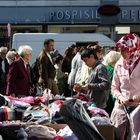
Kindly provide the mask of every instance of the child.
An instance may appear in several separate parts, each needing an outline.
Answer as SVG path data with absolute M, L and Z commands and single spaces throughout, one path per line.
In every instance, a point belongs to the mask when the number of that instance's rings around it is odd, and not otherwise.
M 60 94 L 65 93 L 65 79 L 67 76 L 68 75 L 63 72 L 62 71 L 61 69 L 63 60 L 63 56 L 62 55 L 58 55 L 56 58 L 55 62 L 55 66 L 56 72 L 55 80 L 57 84 L 59 91 Z

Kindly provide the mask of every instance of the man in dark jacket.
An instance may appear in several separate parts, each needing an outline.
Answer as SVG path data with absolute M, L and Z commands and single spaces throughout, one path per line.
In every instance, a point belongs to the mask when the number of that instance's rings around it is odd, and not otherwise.
M 51 90 L 52 94 L 57 95 L 55 94 L 59 94 L 59 92 L 56 82 L 54 80 L 56 74 L 56 70 L 55 69 L 53 60 L 50 54 L 50 52 L 54 50 L 54 40 L 52 39 L 47 39 L 49 40 L 45 40 L 44 43 L 44 47 L 39 55 L 39 76 L 40 74 L 39 80 L 38 82 L 42 85 Z

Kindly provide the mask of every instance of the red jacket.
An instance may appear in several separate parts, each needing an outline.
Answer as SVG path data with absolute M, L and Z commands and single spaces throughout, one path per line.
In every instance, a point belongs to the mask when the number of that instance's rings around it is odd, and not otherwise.
M 20 57 L 19 59 L 15 61 L 10 65 L 9 70 L 8 76 L 7 79 L 7 87 L 6 94 L 9 95 L 12 93 L 15 93 L 16 96 L 21 95 L 25 95 L 26 97 L 29 93 L 31 82 L 31 77 L 29 73 L 27 71 L 25 67 L 24 62 Z

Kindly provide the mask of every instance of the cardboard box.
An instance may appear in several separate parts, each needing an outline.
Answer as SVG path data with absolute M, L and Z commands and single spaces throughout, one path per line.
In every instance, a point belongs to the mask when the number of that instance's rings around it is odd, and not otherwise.
M 114 126 L 112 125 L 98 125 L 96 126 L 100 133 L 105 139 L 106 140 L 114 140 L 115 139 L 114 132 Z

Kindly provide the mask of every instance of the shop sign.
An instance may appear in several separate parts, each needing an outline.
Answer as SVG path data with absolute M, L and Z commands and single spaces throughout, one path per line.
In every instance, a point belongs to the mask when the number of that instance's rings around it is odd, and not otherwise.
M 100 17 L 97 11 L 97 7 L 74 7 L 66 8 L 62 7 L 64 8 L 58 8 L 60 9 L 54 8 L 52 8 L 52 9 L 48 11 L 48 17 L 49 22 L 63 22 L 78 23 L 82 22 L 86 23 L 90 22 L 88 23 L 99 23 L 100 19 Z
M 140 23 L 140 8 L 138 7 L 122 7 L 121 9 L 121 13 L 119 17 L 119 22 L 122 23 Z
M 106 20 L 110 21 L 109 25 L 112 21 L 113 23 L 113 18 L 116 17 L 117 21 L 116 20 L 116 24 L 118 23 L 120 24 L 127 23 L 131 24 L 140 23 L 140 8 L 137 6 L 126 6 L 120 7 L 120 13 L 118 14 L 117 13 L 117 9 L 116 11 L 111 13 L 112 14 L 117 14 L 116 16 L 103 16 L 98 13 L 98 9 L 99 10 L 97 6 L 76 6 L 70 7 L 72 6 L 67 6 L 49 7 L 51 6 L 46 7 L 46 6 L 31 7 L 25 6 L 27 7 L 0 7 L 0 13 L 4 13 L 5 14 L 0 14 L 0 23 L 3 24 L 11 23 L 12 24 L 40 24 L 44 23 L 53 24 L 101 24 L 101 21 L 103 25 L 104 23 L 102 19 L 103 17 L 105 22 L 105 20 Z M 108 9 L 106 13 L 105 12 L 106 6 L 105 9 L 101 10 L 103 13 L 101 14 L 108 14 L 112 11 L 111 8 L 106 8 Z

